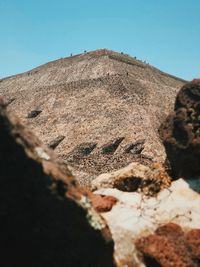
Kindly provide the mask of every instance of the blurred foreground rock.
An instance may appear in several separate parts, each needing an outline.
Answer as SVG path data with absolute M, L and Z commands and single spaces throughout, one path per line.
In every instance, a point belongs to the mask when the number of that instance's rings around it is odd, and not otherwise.
M 126 167 L 114 172 L 102 174 L 98 177 L 92 181 L 92 189 L 95 190 L 102 188 L 116 188 L 122 191 L 128 192 L 132 192 L 137 191 L 149 196 L 153 196 L 163 189 L 168 187 L 171 183 L 171 179 L 165 171 L 161 164 L 157 163 L 153 163 L 150 167 L 144 165 L 137 162 L 133 162 Z
M 169 116 L 164 124 L 160 128 L 160 133 L 164 143 L 172 171 L 173 178 L 180 178 L 174 181 L 168 175 L 161 165 L 157 164 L 147 166 L 134 162 L 128 166 L 115 172 L 103 174 L 96 178 L 92 183 L 93 189 L 95 194 L 114 196 L 118 200 L 111 210 L 102 214 L 107 221 L 112 233 L 115 244 L 115 258 L 119 267 L 132 267 L 136 266 L 145 267 L 195 267 L 200 266 L 200 152 L 200 80 L 194 80 L 183 87 L 178 94 L 175 105 L 175 111 Z
M 1 100 L 0 105 L 0 236 L 1 266 L 8 267 L 25 267 L 29 266 L 36 267 L 92 267 L 113 266 L 113 244 L 109 230 L 103 218 L 98 215 L 94 209 L 86 193 L 78 187 L 74 179 L 66 166 L 60 164 L 52 152 L 42 145 L 39 140 L 14 117 L 7 112 L 4 105 Z
M 200 264 L 200 229 L 195 229 L 184 232 L 178 224 L 169 223 L 168 224 L 158 227 L 155 233 L 143 238 L 139 239 L 136 243 L 137 248 L 144 254 L 143 258 L 145 262 L 146 266 L 152 267 L 153 266 L 159 266 L 168 267 L 173 266 L 198 267 Z
M 177 96 L 173 113 L 171 113 L 163 124 L 160 129 L 160 134 L 163 140 L 165 147 L 168 159 L 170 162 L 172 170 L 172 174 L 175 178 L 180 177 L 184 177 L 188 178 L 193 177 L 200 177 L 200 79 L 196 79 L 191 82 L 184 85 L 180 91 Z
M 200 194 L 192 189 L 189 183 L 182 179 L 171 182 L 171 186 L 159 192 L 156 196 L 152 197 L 147 196 L 140 192 L 127 192 L 121 191 L 115 188 L 103 188 L 95 191 L 95 194 L 114 196 L 118 200 L 109 212 L 103 212 L 102 215 L 106 220 L 110 228 L 115 244 L 115 259 L 118 265 L 116 266 L 124 267 L 145 266 L 152 267 L 156 266 L 167 267 L 171 266 L 175 267 L 184 266 L 182 267 L 197 266 L 199 265 L 177 265 L 179 264 L 166 265 L 159 261 L 160 265 L 146 264 L 141 257 L 138 248 L 135 244 L 136 240 L 140 239 L 154 233 L 155 230 L 160 226 L 170 222 L 175 223 L 187 231 L 191 229 L 200 229 Z M 156 250 L 151 256 L 160 257 L 162 253 L 164 258 L 169 253 L 173 257 L 170 251 L 165 253 L 162 251 L 158 252 L 159 243 L 152 244 L 152 248 Z M 149 243 L 147 242 L 148 246 L 143 248 L 142 250 L 144 253 L 148 249 Z M 199 251 L 199 238 L 195 249 Z M 199 256 L 198 251 L 197 253 L 197 259 Z M 166 245 L 166 250 L 169 248 Z
M 95 194 L 90 193 L 90 198 L 95 209 L 99 212 L 105 212 L 110 211 L 115 204 L 116 204 L 117 200 L 115 197 L 109 196 L 103 196 Z

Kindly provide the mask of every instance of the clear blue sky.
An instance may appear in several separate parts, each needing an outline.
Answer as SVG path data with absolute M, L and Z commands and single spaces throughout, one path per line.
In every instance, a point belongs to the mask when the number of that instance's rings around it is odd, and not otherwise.
M 25 71 L 39 65 L 58 58 L 69 56 L 70 53 L 76 54 L 85 51 L 94 50 L 100 48 L 106 48 L 121 52 L 122 51 L 143 60 L 147 60 L 151 64 L 159 68 L 164 71 L 189 80 L 195 77 L 200 77 L 200 0 L 83 0 L 74 0 L 72 1 L 64 0 L 0 0 L 0 78 Z

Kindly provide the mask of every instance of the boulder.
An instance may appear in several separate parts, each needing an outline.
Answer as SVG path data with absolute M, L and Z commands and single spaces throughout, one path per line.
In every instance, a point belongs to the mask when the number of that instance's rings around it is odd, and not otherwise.
M 43 146 L 41 142 L 11 114 L 7 112 L 4 104 L 0 100 L 0 237 L 1 265 L 5 267 L 23 267 L 27 266 L 38 267 L 87 267 L 96 266 L 100 267 L 104 266 L 109 267 L 113 266 L 113 242 L 108 228 L 104 220 L 95 210 L 92 205 L 87 193 L 80 189 L 66 165 L 62 165 L 57 159 L 53 151 Z
M 92 194 L 91 193 L 90 198 L 95 209 L 99 212 L 106 212 L 110 211 L 115 204 L 116 204 L 117 200 L 115 197 L 111 196 L 107 196 L 101 195 L 103 196 L 96 194 Z
M 161 126 L 159 131 L 165 147 L 168 159 L 170 163 L 172 171 L 172 175 L 174 178 L 183 177 L 187 178 L 200 176 L 200 79 L 195 79 L 182 87 L 177 96 L 176 99 L 174 110 L 167 118 L 166 120 Z
M 168 224 L 158 227 L 154 234 L 149 235 L 140 239 L 136 241 L 136 245 L 138 249 L 142 252 L 144 261 L 147 267 L 158 266 L 166 267 L 175 266 L 185 266 L 198 267 L 200 262 L 200 229 L 195 229 L 184 231 L 179 225 L 172 223 L 168 223 Z
M 111 210 L 106 212 L 101 213 L 106 220 L 110 228 L 115 245 L 115 258 L 118 267 L 122 267 L 126 266 L 131 267 L 137 266 L 142 267 L 151 267 L 158 266 L 162 267 L 175 266 L 200 266 L 193 263 L 199 261 L 199 256 L 200 240 L 199 236 L 200 222 L 200 194 L 192 189 L 187 181 L 182 178 L 172 182 L 170 187 L 163 189 L 155 196 L 150 197 L 145 195 L 140 192 L 127 192 L 121 191 L 115 188 L 101 188 L 94 192 L 97 194 L 107 196 L 113 196 L 118 200 Z M 173 236 L 173 240 L 177 239 L 182 228 L 184 232 L 187 231 L 185 236 L 188 240 L 182 248 L 182 237 L 176 242 L 178 253 L 169 241 L 168 233 Z M 159 227 L 169 223 L 177 224 L 181 227 L 169 227 L 167 231 Z M 157 233 L 155 237 L 155 229 L 160 229 Z M 138 244 L 136 240 L 144 240 Z M 185 263 L 181 265 L 175 264 L 179 262 Z M 184 248 L 190 244 L 190 249 Z M 186 262 L 192 263 L 192 265 L 187 265 Z M 171 259 L 170 264 L 167 258 Z M 149 257 L 151 258 L 149 262 Z
M 152 196 L 157 194 L 161 190 L 170 186 L 171 179 L 165 171 L 161 164 L 157 163 L 153 163 L 150 167 L 144 165 L 137 162 L 133 162 L 124 168 L 120 169 L 120 170 L 109 173 L 102 174 L 92 181 L 92 189 L 95 190 L 102 188 L 116 188 L 122 191 L 131 192 L 137 191 L 146 194 L 144 195 Z

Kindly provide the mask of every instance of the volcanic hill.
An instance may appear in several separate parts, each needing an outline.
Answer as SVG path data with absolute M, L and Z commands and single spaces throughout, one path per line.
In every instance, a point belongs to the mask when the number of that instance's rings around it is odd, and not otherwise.
M 173 107 L 173 102 L 178 91 L 185 81 L 181 79 L 165 73 L 148 64 L 124 54 L 111 51 L 104 49 L 94 51 L 53 61 L 21 74 L 5 78 L 0 80 L 0 94 L 6 102 L 9 109 L 14 111 L 39 137 L 43 141 L 57 153 L 61 159 L 71 164 L 81 183 L 88 185 L 90 180 L 98 174 L 110 170 L 118 169 L 133 161 L 147 162 L 156 161 L 164 162 L 165 154 L 163 146 L 158 135 L 158 128 L 166 116 Z

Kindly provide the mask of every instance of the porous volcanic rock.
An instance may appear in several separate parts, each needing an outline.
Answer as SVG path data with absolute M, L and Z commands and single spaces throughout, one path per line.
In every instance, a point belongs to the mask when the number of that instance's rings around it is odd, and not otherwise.
M 14 117 L 5 110 L 5 106 L 1 101 L 0 106 L 0 236 L 1 266 L 10 267 L 25 267 L 29 266 L 36 267 L 79 267 L 104 266 L 109 267 L 113 266 L 113 244 L 109 230 L 105 222 L 95 210 L 92 205 L 90 200 L 84 190 L 79 188 L 76 182 L 65 165 L 60 164 L 52 151 L 43 146 L 41 142 Z
M 0 95 L 4 97 L 8 105 L 9 110 L 13 110 L 38 136 L 45 144 L 49 144 L 59 136 L 67 137 L 54 149 L 59 157 L 72 165 L 76 172 L 83 176 L 82 184 L 89 185 L 92 178 L 102 173 L 121 168 L 126 166 L 134 160 L 145 164 L 151 164 L 153 160 L 164 163 L 165 151 L 158 134 L 158 129 L 161 123 L 173 107 L 174 98 L 185 81 L 165 73 L 141 61 L 126 55 L 104 49 L 94 51 L 53 61 L 22 74 L 17 75 L 0 80 Z
M 149 267 L 157 266 L 164 267 L 172 267 L 170 266 L 179 267 L 179 266 L 186 267 L 198 267 L 200 263 L 200 229 L 193 229 L 189 231 L 184 232 L 179 225 L 173 223 L 169 223 L 162 226 L 157 229 L 154 234 L 142 238 L 136 241 L 136 247 L 142 252 L 144 261 L 146 266 Z
M 172 174 L 175 178 L 179 177 L 183 177 L 187 178 L 192 177 L 200 177 L 200 79 L 196 79 L 184 85 L 178 94 L 175 103 L 174 112 L 169 115 L 166 120 L 162 125 L 160 129 L 160 134 L 163 140 L 165 146 L 168 159 L 171 165 L 172 170 Z

